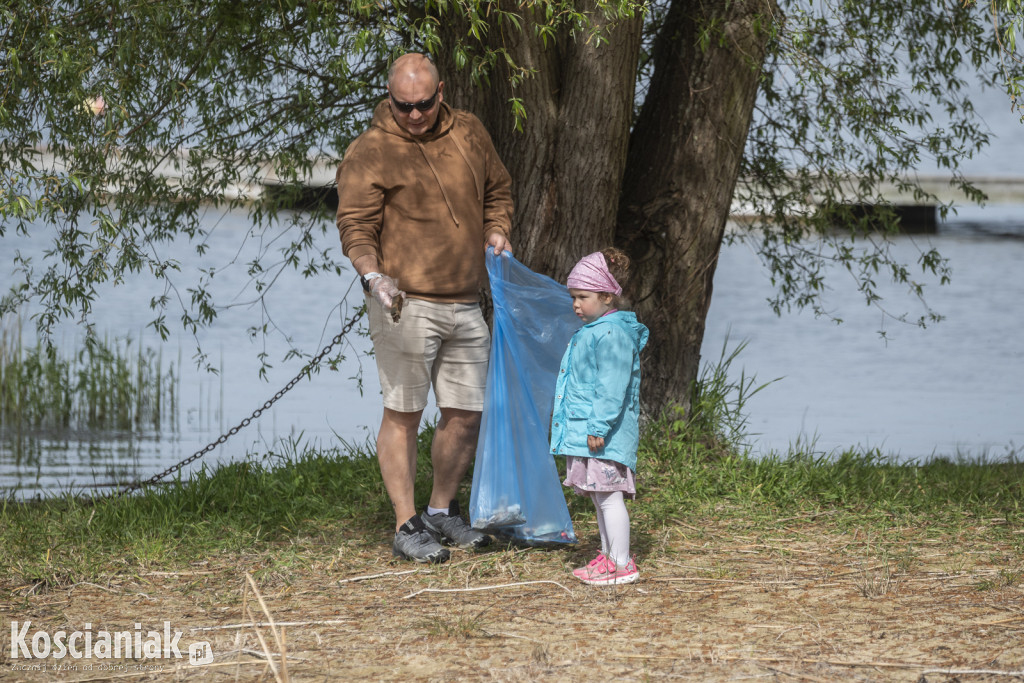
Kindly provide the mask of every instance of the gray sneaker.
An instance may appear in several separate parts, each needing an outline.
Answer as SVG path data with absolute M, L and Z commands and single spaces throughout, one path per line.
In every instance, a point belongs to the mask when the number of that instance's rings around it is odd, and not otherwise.
M 395 535 L 392 548 L 393 556 L 421 563 L 441 563 L 447 561 L 450 557 L 450 552 L 439 544 L 434 532 L 428 529 L 421 520 L 419 514 L 411 518 L 401 525 Z
M 458 502 L 454 499 L 449 506 L 449 511 L 447 515 L 442 513 L 430 516 L 425 510 L 420 516 L 426 528 L 439 535 L 442 542 L 465 549 L 477 549 L 490 545 L 492 539 L 487 535 L 471 527 L 461 516 Z

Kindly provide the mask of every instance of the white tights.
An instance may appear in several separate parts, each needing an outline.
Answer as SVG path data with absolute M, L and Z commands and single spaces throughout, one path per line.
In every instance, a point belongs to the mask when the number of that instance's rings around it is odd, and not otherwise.
M 630 558 L 630 522 L 622 491 L 613 492 L 591 492 L 591 497 L 595 503 L 597 520 L 601 539 L 601 552 L 610 559 L 620 568 L 624 568 Z

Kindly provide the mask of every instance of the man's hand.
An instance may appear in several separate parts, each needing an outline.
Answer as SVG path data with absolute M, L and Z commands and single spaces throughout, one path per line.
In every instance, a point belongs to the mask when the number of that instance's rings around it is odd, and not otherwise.
M 393 307 L 397 298 L 404 298 L 405 293 L 398 289 L 397 285 L 393 279 L 385 274 L 372 280 L 370 285 L 371 293 L 381 304 L 386 312 L 393 315 Z
M 511 255 L 512 251 L 511 246 L 506 238 L 500 233 L 492 233 L 488 239 L 485 246 L 492 246 L 496 256 L 500 256 L 503 251 L 508 251 Z

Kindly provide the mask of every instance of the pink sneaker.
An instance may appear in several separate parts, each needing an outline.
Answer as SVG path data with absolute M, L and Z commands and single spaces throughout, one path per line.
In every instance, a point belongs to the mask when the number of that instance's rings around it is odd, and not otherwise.
M 596 566 L 588 569 L 587 573 L 579 578 L 588 585 L 620 585 L 633 583 L 639 578 L 639 572 L 632 557 L 624 568 L 618 569 L 612 561 L 607 559 L 603 565 Z
M 573 570 L 573 575 L 582 580 L 590 572 L 598 568 L 603 568 L 605 564 L 609 562 L 605 555 L 603 553 L 599 553 L 596 558 L 583 567 L 578 568 Z

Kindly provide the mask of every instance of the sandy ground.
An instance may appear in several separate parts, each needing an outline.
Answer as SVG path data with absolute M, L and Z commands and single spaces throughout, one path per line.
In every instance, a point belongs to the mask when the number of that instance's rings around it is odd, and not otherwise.
M 257 555 L 223 555 L 175 572 L 125 561 L 125 568 L 100 582 L 50 587 L 3 578 L 1 679 L 8 680 L 375 680 L 432 681 L 736 680 L 879 681 L 1024 680 L 1024 530 L 1007 529 L 1003 520 L 983 520 L 950 538 L 919 528 L 888 529 L 883 539 L 858 530 L 835 531 L 824 516 L 789 520 L 768 536 L 740 524 L 712 519 L 675 521 L 634 539 L 642 579 L 632 586 L 596 588 L 582 585 L 568 572 L 593 556 L 596 530 L 577 526 L 580 545 L 554 550 L 503 547 L 479 555 L 455 550 L 451 563 L 430 567 L 392 561 L 385 537 L 328 543 L 307 537 Z M 181 631 L 181 659 L 11 659 L 11 621 L 32 620 L 29 632 L 83 629 L 88 622 L 94 633 L 130 630 Z M 188 646 L 209 642 L 212 663 L 190 666 Z

